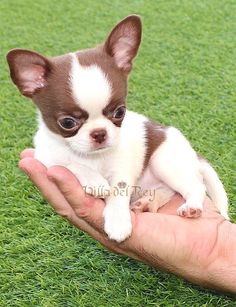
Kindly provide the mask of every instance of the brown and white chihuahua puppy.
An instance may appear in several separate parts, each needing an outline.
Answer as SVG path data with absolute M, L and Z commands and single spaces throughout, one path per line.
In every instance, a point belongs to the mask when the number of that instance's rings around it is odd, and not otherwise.
M 207 192 L 222 215 L 228 220 L 227 207 L 227 196 L 222 184 L 213 168 L 204 159 L 200 159 L 189 143 L 179 130 L 173 127 L 166 127 L 156 123 L 142 115 L 126 110 L 127 86 L 127 80 L 132 67 L 132 62 L 137 53 L 140 44 L 142 27 L 140 17 L 132 14 L 120 22 L 115 26 L 103 44 L 91 49 L 82 50 L 51 58 L 46 57 L 32 51 L 21 49 L 11 50 L 7 55 L 7 59 L 10 69 L 11 78 L 23 95 L 32 99 L 38 108 L 38 117 L 39 127 L 34 139 L 35 149 L 35 157 L 48 167 L 55 165 L 61 165 L 70 169 L 78 178 L 82 185 L 87 188 L 88 193 L 104 198 L 106 203 L 104 211 L 104 229 L 110 239 L 120 242 L 129 237 L 132 231 L 130 212 L 130 203 L 148 206 L 151 211 L 155 211 L 169 200 L 175 192 L 180 193 L 186 201 L 178 209 L 178 215 L 185 217 L 196 217 L 200 215 L 203 209 L 203 201 Z M 155 195 L 150 200 L 150 195 L 146 191 L 155 191 Z M 135 193 L 135 187 L 141 189 L 142 193 Z

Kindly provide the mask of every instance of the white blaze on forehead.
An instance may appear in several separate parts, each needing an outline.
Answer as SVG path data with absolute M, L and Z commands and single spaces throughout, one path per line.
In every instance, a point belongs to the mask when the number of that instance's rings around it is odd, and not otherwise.
M 72 67 L 70 77 L 72 90 L 72 94 L 75 100 L 79 105 L 82 109 L 86 110 L 90 115 L 95 116 L 101 113 L 103 109 L 109 102 L 111 95 L 111 86 L 109 82 L 101 68 L 96 65 L 84 66 L 80 64 L 78 59 L 75 54 L 71 54 L 72 58 Z

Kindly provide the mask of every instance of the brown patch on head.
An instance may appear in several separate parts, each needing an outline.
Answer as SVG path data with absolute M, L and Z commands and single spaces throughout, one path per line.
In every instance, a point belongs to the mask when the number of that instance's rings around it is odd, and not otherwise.
M 123 120 L 125 116 L 126 110 L 125 103 L 126 102 L 122 99 L 118 100 L 113 100 L 103 109 L 103 113 L 112 123 L 118 127 L 121 127 Z
M 104 49 L 104 45 L 100 45 L 95 48 L 85 50 L 77 52 L 76 54 L 80 64 L 84 66 L 97 65 L 103 72 L 110 83 L 112 88 L 112 95 L 110 103 L 116 103 L 118 100 L 123 102 L 124 105 L 126 99 L 127 93 L 127 81 L 128 75 L 124 72 L 118 68 L 113 57 L 109 56 Z
M 70 81 L 71 61 L 71 55 L 66 55 L 49 59 L 35 52 L 21 49 L 16 49 L 9 52 L 7 57 L 13 82 L 17 85 L 22 94 L 32 99 L 38 107 L 47 126 L 50 130 L 65 137 L 74 136 L 88 117 L 88 113 L 79 107 L 72 97 Z M 102 113 L 109 118 L 110 114 L 118 107 L 125 104 L 127 93 L 127 78 L 132 66 L 132 62 L 137 53 L 141 39 L 141 22 L 138 16 L 132 15 L 123 20 L 114 27 L 104 44 L 95 48 L 82 51 L 76 53 L 78 59 L 81 65 L 87 66 L 94 65 L 98 65 L 105 74 L 111 85 L 112 89 L 112 93 L 110 101 Z M 58 120 L 67 115 L 71 118 L 75 118 L 78 125 L 73 129 L 69 131 L 64 129 L 58 124 Z M 111 118 L 112 122 L 117 126 L 121 126 L 122 120 L 115 121 Z
M 112 30 L 103 44 L 95 48 L 77 52 L 77 56 L 80 64 L 86 66 L 95 65 L 99 66 L 106 76 L 112 88 L 112 96 L 108 105 L 104 108 L 103 113 L 106 117 L 112 121 L 116 126 L 120 127 L 122 123 L 123 118 L 115 119 L 112 115 L 114 111 L 126 103 L 127 89 L 127 82 L 128 74 L 131 70 L 133 60 L 137 54 L 141 39 L 142 26 L 140 17 L 136 15 L 131 15 L 119 22 Z
M 120 127 L 122 123 L 123 118 L 119 119 L 114 119 L 112 115 L 113 115 L 114 111 L 120 107 L 126 105 L 127 89 L 127 81 L 128 75 L 122 70 L 118 68 L 113 57 L 109 56 L 106 52 L 103 45 L 102 45 L 95 48 L 77 52 L 77 57 L 80 64 L 84 66 L 97 65 L 102 70 L 105 75 L 111 86 L 112 91 L 110 100 L 106 107 L 102 111 L 103 114 L 117 126 Z
M 64 137 L 69 137 L 75 135 L 84 122 L 88 119 L 88 113 L 82 109 L 76 104 L 72 95 L 70 81 L 71 64 L 72 60 L 70 55 L 65 55 L 63 56 L 57 57 L 50 59 L 51 67 L 51 71 L 47 79 L 47 86 L 33 96 L 33 101 L 35 102 L 42 114 L 43 118 L 49 129 L 56 133 L 60 134 Z M 72 117 L 76 119 L 78 123 L 77 129 L 75 129 L 68 131 L 62 128 L 57 122 L 59 118 L 64 116 L 68 116 Z
M 166 137 L 165 126 L 163 126 L 150 120 L 149 119 L 146 123 L 145 121 L 146 137 L 146 144 L 147 148 L 146 153 L 144 164 L 144 169 L 148 166 L 150 159 L 155 150 L 165 141 Z
M 71 56 L 67 55 L 53 58 L 47 58 L 35 52 L 22 49 L 16 49 L 9 52 L 7 56 L 12 80 L 17 86 L 23 95 L 32 98 L 32 99 L 40 110 L 45 123 L 50 130 L 65 137 L 69 137 L 75 135 L 79 129 L 88 117 L 87 112 L 79 107 L 74 101 L 71 91 L 70 86 Z M 76 119 L 77 125 L 73 130 L 64 129 L 58 124 L 58 120 L 64 116 L 68 116 Z
M 18 49 L 10 52 L 8 56 L 9 64 L 11 71 L 11 76 L 14 82 L 22 93 L 33 100 L 41 112 L 44 121 L 49 129 L 55 133 L 60 134 L 64 137 L 69 137 L 75 135 L 84 122 L 88 119 L 88 113 L 80 107 L 74 100 L 71 87 L 71 80 L 72 58 L 70 54 L 65 55 L 52 58 L 47 58 L 34 52 L 27 50 Z M 117 126 L 121 125 L 122 120 L 112 120 L 112 115 L 116 108 L 126 103 L 127 89 L 127 74 L 118 68 L 113 58 L 106 53 L 103 46 L 99 46 L 95 48 L 82 51 L 76 53 L 80 65 L 86 66 L 97 65 L 103 71 L 111 86 L 112 90 L 111 98 L 107 106 L 101 112 Z M 58 119 L 66 115 L 70 117 L 74 117 L 78 123 L 77 128 L 70 130 L 64 130 L 58 123 Z

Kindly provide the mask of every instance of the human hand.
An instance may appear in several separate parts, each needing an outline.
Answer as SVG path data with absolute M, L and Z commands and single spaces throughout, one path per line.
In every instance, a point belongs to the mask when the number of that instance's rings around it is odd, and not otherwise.
M 22 152 L 19 168 L 26 173 L 58 214 L 62 216 L 75 226 L 86 232 L 110 250 L 144 262 L 163 270 L 171 272 L 195 283 L 202 285 L 236 293 L 236 226 L 225 220 L 217 211 L 209 199 L 205 199 L 203 215 L 196 219 L 186 219 L 178 216 L 175 212 L 184 199 L 177 195 L 156 213 L 145 212 L 139 213 L 131 212 L 133 230 L 130 238 L 121 243 L 114 242 L 108 239 L 103 229 L 103 217 L 102 213 L 105 205 L 103 201 L 86 195 L 77 179 L 70 171 L 63 167 L 57 166 L 48 169 L 33 157 L 33 150 L 29 149 Z

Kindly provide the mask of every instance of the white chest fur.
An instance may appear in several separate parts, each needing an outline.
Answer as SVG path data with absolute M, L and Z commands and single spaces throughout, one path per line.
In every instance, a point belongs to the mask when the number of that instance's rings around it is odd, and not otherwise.
M 130 177 L 135 178 L 136 181 L 140 175 L 143 168 L 144 159 L 146 151 L 145 142 L 145 133 L 144 124 L 147 119 L 143 116 L 128 110 L 122 125 L 119 137 L 119 141 L 115 147 L 103 150 L 90 154 L 81 154 L 74 152 L 66 138 L 64 138 L 52 132 L 48 129 L 40 116 L 39 117 L 39 128 L 34 138 L 35 152 L 35 158 L 48 167 L 55 165 L 59 165 L 67 167 L 72 164 L 78 164 L 78 173 L 81 165 L 88 167 L 101 175 L 109 181 L 113 175 L 118 173 L 131 172 Z
M 145 123 L 148 119 L 139 114 L 127 111 L 124 121 L 120 130 L 119 139 L 115 146 L 103 151 L 85 155 L 73 151 L 67 139 L 50 132 L 41 119 L 39 129 L 34 139 L 36 148 L 35 157 L 47 166 L 59 165 L 67 167 L 76 175 L 83 186 L 105 186 L 104 190 L 112 191 L 113 187 L 122 182 L 131 187 L 137 184 L 144 189 L 150 189 L 160 191 L 154 197 L 153 207 L 155 212 L 158 207 L 166 203 L 176 190 L 187 200 L 178 210 L 178 215 L 192 217 L 200 215 L 206 190 L 211 197 L 223 216 L 227 219 L 227 197 L 222 184 L 213 168 L 205 160 L 199 159 L 189 143 L 179 130 L 172 127 L 166 128 L 165 140 L 153 153 L 148 166 L 142 174 L 147 149 L 146 140 Z M 105 223 L 104 228 L 109 237 L 118 241 L 124 240 L 131 232 L 131 223 L 129 211 L 129 207 L 131 196 L 133 201 L 137 200 L 130 191 L 127 195 L 114 197 L 114 193 L 110 193 L 106 199 L 106 206 L 104 211 Z M 98 196 L 104 196 L 99 189 L 97 194 L 91 189 L 89 193 Z M 147 203 L 147 199 L 141 196 L 143 202 Z M 150 196 L 148 202 L 150 203 Z

